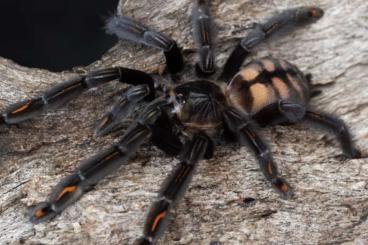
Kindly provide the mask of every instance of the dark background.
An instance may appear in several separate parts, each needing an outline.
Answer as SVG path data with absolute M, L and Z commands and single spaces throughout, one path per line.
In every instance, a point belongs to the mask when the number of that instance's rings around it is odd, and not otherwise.
M 23 66 L 45 68 L 54 71 L 59 71 L 71 68 L 75 66 L 87 65 L 96 60 L 116 42 L 116 38 L 110 35 L 105 34 L 104 27 L 104 22 L 108 17 L 116 12 L 118 0 L 0 0 L 0 56 L 12 59 Z

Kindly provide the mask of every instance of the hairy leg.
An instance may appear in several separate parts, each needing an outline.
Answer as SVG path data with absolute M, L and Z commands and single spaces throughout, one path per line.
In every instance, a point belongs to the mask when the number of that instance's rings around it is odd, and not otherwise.
M 82 162 L 78 168 L 70 175 L 61 180 L 52 191 L 49 196 L 48 201 L 40 203 L 33 208 L 31 212 L 31 222 L 36 223 L 42 222 L 51 219 L 61 212 L 67 207 L 76 201 L 87 192 L 102 179 L 115 171 L 122 165 L 127 164 L 129 159 L 137 150 L 142 143 L 151 136 L 151 128 L 160 116 L 163 107 L 167 106 L 167 102 L 162 100 L 157 100 L 149 104 L 133 125 L 129 127 L 120 140 L 114 145 Z
M 317 20 L 323 16 L 323 11 L 316 7 L 298 7 L 300 8 L 289 9 L 284 11 L 279 14 L 272 17 L 263 23 L 256 24 L 252 30 L 242 39 L 232 52 L 229 57 L 224 66 L 223 71 L 219 79 L 228 82 L 238 71 L 243 62 L 250 53 L 252 53 L 256 46 L 257 46 L 269 37 L 282 31 L 295 29 L 297 27 L 313 22 Z
M 134 20 L 124 16 L 112 16 L 107 22 L 106 27 L 108 32 L 117 36 L 121 39 L 130 41 L 130 42 L 143 44 L 147 46 L 159 49 L 163 51 L 165 56 L 166 60 L 167 69 L 169 73 L 173 74 L 177 73 L 182 70 L 184 63 L 181 51 L 180 50 L 175 41 L 161 33 L 151 29 L 148 27 Z
M 7 107 L 0 115 L 0 121 L 7 125 L 17 124 L 37 116 L 45 112 L 45 111 L 57 108 L 77 97 L 86 90 L 117 79 L 121 82 L 134 85 L 145 84 L 149 85 L 149 93 L 146 97 L 152 100 L 155 97 L 154 82 L 150 75 L 142 71 L 120 67 L 114 67 L 116 68 L 111 68 L 94 71 L 84 76 L 79 76 L 75 78 L 58 84 L 47 90 L 37 97 L 23 100 Z
M 186 143 L 183 149 L 181 157 L 181 161 L 173 171 L 166 179 L 159 193 L 156 201 L 152 205 L 149 211 L 143 233 L 143 237 L 138 240 L 137 244 L 151 244 L 158 239 L 165 229 L 169 220 L 171 210 L 184 194 L 188 187 L 194 173 L 199 160 L 205 157 L 207 151 L 210 144 L 210 139 L 206 135 L 199 133 L 193 137 L 193 139 Z
M 362 157 L 361 151 L 357 150 L 354 145 L 349 131 L 347 127 L 343 121 L 326 114 L 311 111 L 307 111 L 305 116 L 305 120 L 323 126 L 323 127 L 331 130 L 337 137 L 341 145 L 344 155 L 349 158 L 358 158 Z
M 248 119 L 235 109 L 231 108 L 227 108 L 224 112 L 224 122 L 229 129 L 233 134 L 237 135 L 239 141 L 246 143 L 250 146 L 255 153 L 261 170 L 266 178 L 272 185 L 281 195 L 284 198 L 288 198 L 292 196 L 293 192 L 287 181 L 280 177 L 279 176 L 276 164 L 274 163 L 269 149 L 262 139 L 254 129 Z
M 196 66 L 198 76 L 199 75 L 204 76 L 213 74 L 215 71 L 213 48 L 214 30 L 213 32 L 214 25 L 210 15 L 206 0 L 196 0 L 194 4 L 192 12 L 193 34 L 196 43 L 198 48 L 199 61 Z

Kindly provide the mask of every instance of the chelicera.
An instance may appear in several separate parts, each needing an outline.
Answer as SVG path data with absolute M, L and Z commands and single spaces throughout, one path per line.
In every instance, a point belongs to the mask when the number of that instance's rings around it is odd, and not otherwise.
M 162 73 L 152 74 L 137 70 L 121 67 L 116 67 L 95 71 L 58 84 L 37 97 L 28 99 L 11 105 L 2 112 L 0 122 L 6 125 L 18 124 L 51 109 L 61 106 L 86 90 L 114 80 L 130 85 L 110 112 L 106 113 L 96 127 L 95 133 L 101 136 L 110 132 L 132 113 L 138 104 L 144 104 L 144 108 L 117 143 L 86 160 L 70 175 L 61 180 L 51 193 L 47 201 L 37 204 L 31 211 L 31 222 L 38 223 L 51 219 L 80 198 L 103 178 L 128 162 L 130 158 L 147 138 L 156 146 L 169 155 L 178 156 L 181 161 L 165 181 L 148 214 L 142 237 L 136 241 L 140 244 L 152 244 L 157 240 L 164 230 L 171 212 L 186 190 L 199 161 L 213 157 L 214 147 L 220 142 L 234 142 L 247 143 L 256 156 L 261 170 L 268 181 L 283 198 L 290 198 L 293 193 L 291 186 L 279 174 L 268 147 L 257 132 L 255 125 L 263 127 L 281 124 L 286 125 L 298 123 L 307 120 L 330 129 L 335 132 L 341 144 L 344 155 L 349 158 L 357 158 L 361 155 L 352 142 L 348 129 L 342 121 L 332 116 L 311 110 L 308 105 L 309 99 L 314 92 L 311 85 L 311 76 L 303 74 L 297 67 L 284 60 L 268 57 L 252 61 L 240 68 L 244 61 L 256 46 L 274 34 L 307 24 L 312 23 L 322 17 L 323 11 L 316 7 L 301 7 L 287 10 L 255 26 L 238 44 L 228 58 L 220 75 L 215 79 L 216 70 L 213 48 L 214 28 L 207 5 L 204 0 L 197 0 L 194 5 L 192 14 L 193 32 L 200 61 L 195 66 L 198 79 L 191 81 L 184 81 L 180 79 L 184 63 L 182 51 L 174 40 L 127 17 L 119 16 L 111 17 L 107 23 L 108 31 L 125 40 L 162 50 L 166 60 L 166 69 Z

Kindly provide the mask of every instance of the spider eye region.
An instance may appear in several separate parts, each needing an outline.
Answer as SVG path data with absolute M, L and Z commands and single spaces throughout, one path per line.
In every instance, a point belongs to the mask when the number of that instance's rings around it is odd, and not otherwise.
M 226 102 L 224 94 L 219 86 L 209 81 L 196 81 L 192 82 L 186 83 L 175 88 L 174 92 L 175 96 L 174 102 L 175 106 L 175 112 L 177 117 L 184 126 L 191 128 L 205 129 L 214 128 L 220 125 L 221 121 L 221 105 Z

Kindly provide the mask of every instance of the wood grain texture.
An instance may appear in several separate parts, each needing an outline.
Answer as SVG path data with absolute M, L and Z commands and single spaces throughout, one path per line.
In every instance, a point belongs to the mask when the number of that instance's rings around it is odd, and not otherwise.
M 187 193 L 174 214 L 174 219 L 159 244 L 236 244 L 368 244 L 368 158 L 342 161 L 337 157 L 341 152 L 335 140 L 327 133 L 314 130 L 302 125 L 290 127 L 276 127 L 264 130 L 263 135 L 268 141 L 275 159 L 282 174 L 295 189 L 296 197 L 290 200 L 282 200 L 269 186 L 260 172 L 253 156 L 245 147 L 239 148 L 234 146 L 218 147 L 213 159 L 202 162 Z M 35 226 L 28 222 L 27 211 L 28 207 L 44 199 L 61 177 L 71 172 L 80 161 L 113 143 L 115 137 L 94 138 L 91 133 L 97 121 L 112 102 L 111 98 L 121 89 L 121 85 L 115 82 L 86 93 L 64 107 L 16 127 L 0 128 L 0 244 L 131 244 L 141 233 L 147 208 L 155 197 L 161 181 L 178 161 L 167 157 L 156 149 L 146 144 L 131 163 L 103 181 L 91 192 L 52 221 Z M 270 55 L 288 60 L 305 71 L 313 74 L 315 84 L 321 85 L 322 94 L 312 100 L 312 107 L 340 116 L 349 125 L 355 142 L 367 157 L 368 149 L 368 2 L 364 0 L 282 0 L 230 0 L 226 1 L 214 0 L 210 5 L 217 27 L 217 64 L 222 66 L 236 42 L 234 38 L 244 37 L 253 22 L 260 21 L 278 11 L 295 6 L 315 4 L 322 7 L 326 12 L 325 16 L 317 23 L 262 45 L 255 57 Z M 188 0 L 163 0 L 137 1 L 127 0 L 121 2 L 119 12 L 137 19 L 172 36 L 185 50 L 194 48 L 191 32 L 190 16 L 192 3 Z M 22 67 L 5 58 L 0 58 L 0 111 L 10 104 L 38 93 L 62 80 L 73 76 L 72 72 L 53 73 L 45 70 Z M 163 56 L 158 51 L 131 44 L 120 42 L 99 60 L 84 69 L 90 70 L 118 65 L 151 71 L 164 62 Z M 191 65 L 198 58 L 193 54 L 188 54 L 185 58 Z M 250 205 L 245 205 L 243 199 L 250 197 L 257 200 Z

